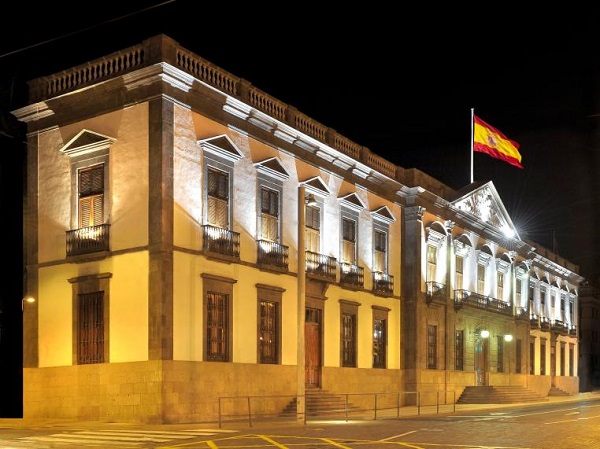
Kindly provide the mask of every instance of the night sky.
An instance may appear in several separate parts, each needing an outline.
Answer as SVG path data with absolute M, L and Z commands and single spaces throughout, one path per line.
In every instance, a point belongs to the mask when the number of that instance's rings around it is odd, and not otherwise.
M 473 7 L 460 11 L 454 3 L 445 8 L 428 4 L 407 9 L 391 3 L 373 2 L 331 12 L 321 3 L 289 3 L 267 7 L 255 2 L 243 5 L 175 0 L 171 1 L 105 1 L 93 8 L 67 9 L 60 2 L 14 5 L 10 27 L 0 27 L 0 123 L 2 211 L 6 239 L 20 228 L 19 178 L 21 173 L 23 129 L 8 112 L 26 104 L 27 80 L 65 69 L 125 48 L 162 32 L 192 51 L 363 146 L 404 168 L 415 167 L 458 190 L 470 182 L 471 111 L 521 145 L 523 170 L 479 153 L 474 153 L 474 181 L 492 180 L 522 239 L 531 240 L 557 252 L 580 267 L 580 274 L 591 280 L 599 279 L 598 239 L 594 236 L 600 203 L 598 174 L 600 169 L 598 132 L 600 81 L 600 32 L 596 31 L 600 13 L 580 9 L 522 13 L 514 10 L 485 10 Z M 7 298 L 21 297 L 20 266 L 16 263 L 9 279 L 16 278 L 15 287 L 2 293 L 6 309 Z M 19 240 L 11 242 L 16 261 L 21 259 Z

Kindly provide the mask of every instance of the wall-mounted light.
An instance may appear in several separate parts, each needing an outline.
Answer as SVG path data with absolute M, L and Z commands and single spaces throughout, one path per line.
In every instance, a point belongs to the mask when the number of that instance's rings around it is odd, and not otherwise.
M 309 206 L 316 206 L 317 204 L 314 194 L 309 194 L 305 199 L 305 204 Z
M 484 329 L 482 329 L 481 331 L 480 329 L 479 335 L 483 338 L 488 338 L 490 334 L 488 330 Z
M 507 342 L 511 342 L 513 340 L 513 336 L 511 334 L 508 334 L 504 335 L 504 340 Z
M 35 298 L 29 295 L 23 298 L 22 299 L 22 312 L 24 309 L 24 304 L 27 303 L 33 303 L 36 301 Z

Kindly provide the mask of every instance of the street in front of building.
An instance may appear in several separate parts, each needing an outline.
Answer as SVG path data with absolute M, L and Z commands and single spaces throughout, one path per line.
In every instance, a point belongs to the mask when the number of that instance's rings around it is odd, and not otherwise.
M 400 447 L 445 449 L 468 448 L 560 449 L 597 448 L 600 444 L 600 395 L 580 394 L 572 397 L 562 398 L 534 404 L 469 406 L 458 408 L 456 412 L 437 414 L 432 409 L 420 415 L 375 419 L 311 421 L 305 424 L 263 422 L 255 423 L 251 427 L 246 423 L 217 427 L 200 424 L 148 425 L 113 423 L 58 423 L 40 422 L 27 424 L 18 420 L 0 420 L 0 448 L 77 448 L 93 447 L 173 449 L 274 447 L 279 448 L 379 448 L 392 445 Z

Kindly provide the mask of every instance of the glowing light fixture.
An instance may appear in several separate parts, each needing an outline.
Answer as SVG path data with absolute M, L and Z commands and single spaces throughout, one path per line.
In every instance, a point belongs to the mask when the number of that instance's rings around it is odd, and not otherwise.
M 489 336 L 490 335 L 488 330 L 484 329 L 480 331 L 480 336 L 483 338 L 488 338 Z
M 22 310 L 24 310 L 24 304 L 27 303 L 33 303 L 36 301 L 35 298 L 29 295 L 23 298 L 22 299 Z
M 513 336 L 511 334 L 507 334 L 503 336 L 505 341 L 510 342 L 513 340 Z
M 314 195 L 313 194 L 309 194 L 305 199 L 305 201 L 306 205 L 311 206 L 316 206 L 317 204 L 317 202 Z

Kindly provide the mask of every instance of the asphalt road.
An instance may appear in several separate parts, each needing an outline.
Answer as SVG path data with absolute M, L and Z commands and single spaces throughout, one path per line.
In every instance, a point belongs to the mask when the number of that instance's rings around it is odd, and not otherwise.
M 561 449 L 600 448 L 600 396 L 582 396 L 577 399 L 506 407 L 480 408 L 439 414 L 433 413 L 389 418 L 330 421 L 310 421 L 304 425 L 292 423 L 256 423 L 251 427 L 246 424 L 214 426 L 188 424 L 168 425 L 139 425 L 120 423 L 42 423 L 25 425 L 14 421 L 0 419 L 0 449 L 23 448 L 132 448 L 173 449 L 262 448 L 295 449 L 336 448 L 361 449 L 397 447 L 448 449 L 482 448 L 523 449 Z

